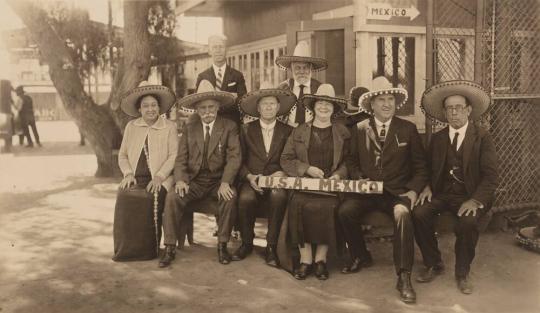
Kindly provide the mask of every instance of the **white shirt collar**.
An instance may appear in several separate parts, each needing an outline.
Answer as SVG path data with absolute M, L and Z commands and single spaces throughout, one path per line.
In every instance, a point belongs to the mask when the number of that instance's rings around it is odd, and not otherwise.
M 376 117 L 374 117 L 375 123 L 377 127 L 382 127 L 384 124 L 386 129 L 387 128 L 388 129 L 392 120 L 392 118 L 391 118 L 387 121 L 383 123 L 384 122 L 379 121 Z
M 201 120 L 203 128 L 203 135 L 206 131 L 206 126 L 209 126 L 210 128 L 210 134 L 212 133 L 213 127 L 216 120 L 214 118 L 214 122 L 213 120 L 212 122 L 207 124 L 208 123 L 206 123 Z
M 222 77 L 223 77 L 225 73 L 226 67 L 227 64 L 225 63 L 220 67 L 219 67 L 214 64 L 212 64 L 213 69 L 216 77 L 217 77 L 217 74 L 220 69 L 221 69 Z
M 271 123 L 270 124 L 266 124 L 266 123 L 259 119 L 259 121 L 261 128 L 266 130 L 270 130 L 274 129 L 276 124 L 276 120 L 275 120 Z
M 463 135 L 464 136 L 469 122 L 467 121 L 465 125 L 458 129 L 456 129 L 449 125 L 449 133 L 451 136 L 451 140 L 456 132 L 460 134 L 463 139 Z
M 301 85 L 303 85 L 308 88 L 311 89 L 310 87 L 311 81 L 311 79 L 309 79 L 307 83 L 303 84 Z M 296 87 L 298 87 L 299 88 L 301 84 L 298 82 L 296 80 L 292 80 L 294 81 L 294 85 L 293 88 Z
M 162 116 L 159 116 L 157 120 L 154 124 L 150 126 L 146 123 L 142 117 L 137 118 L 133 123 L 136 126 L 143 127 L 147 127 L 157 129 L 163 129 L 167 127 L 165 120 Z

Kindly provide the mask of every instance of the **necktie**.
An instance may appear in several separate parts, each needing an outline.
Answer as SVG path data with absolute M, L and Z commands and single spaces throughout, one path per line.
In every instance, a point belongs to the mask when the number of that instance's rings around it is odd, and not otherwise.
M 458 149 L 457 148 L 458 139 L 459 133 L 457 132 L 455 132 L 453 139 L 451 145 L 452 143 L 452 146 L 453 150 L 457 152 Z
M 218 71 L 216 79 L 216 88 L 217 90 L 221 90 L 222 88 L 222 81 L 223 77 L 222 75 L 221 68 L 219 68 Z
M 207 168 L 207 161 L 208 155 L 207 157 L 210 137 L 210 126 L 206 125 L 205 129 L 206 129 L 204 140 L 203 155 L 203 159 L 202 168 Z
M 300 92 L 299 93 L 297 104 L 295 120 L 296 123 L 301 124 L 305 122 L 305 107 L 303 103 L 302 98 L 304 95 L 304 91 L 305 85 L 299 85 Z
M 384 145 L 386 134 L 386 127 L 384 123 L 382 126 L 382 128 L 380 132 L 380 139 L 381 143 L 383 143 Z

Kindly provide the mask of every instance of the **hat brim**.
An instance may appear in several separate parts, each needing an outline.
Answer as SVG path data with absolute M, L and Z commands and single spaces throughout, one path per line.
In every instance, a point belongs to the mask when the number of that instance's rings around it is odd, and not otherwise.
M 339 98 L 321 95 L 318 95 L 308 94 L 303 96 L 303 98 L 299 100 L 303 102 L 304 106 L 314 112 L 314 105 L 316 101 L 321 100 L 329 102 L 333 104 L 334 106 L 334 110 L 333 114 L 336 115 L 340 113 L 345 109 L 347 104 L 347 100 Z
M 271 96 L 278 98 L 280 106 L 276 116 L 281 116 L 287 114 L 295 103 L 296 101 L 296 96 L 291 92 L 287 90 L 275 89 L 263 89 L 254 91 L 247 94 L 240 99 L 239 105 L 241 109 L 244 113 L 253 117 L 260 117 L 260 114 L 257 109 L 257 104 L 258 100 L 264 97 Z
M 122 98 L 120 108 L 127 114 L 133 117 L 139 117 L 141 114 L 135 105 L 139 98 L 146 95 L 152 95 L 156 96 L 159 104 L 160 110 L 160 114 L 166 113 L 172 106 L 175 102 L 176 98 L 174 94 L 168 87 L 159 85 L 150 85 L 146 86 L 137 87 L 125 93 Z
M 292 62 L 301 62 L 308 63 L 312 64 L 312 71 L 320 71 L 324 70 L 328 67 L 328 63 L 326 59 L 313 57 L 290 56 L 281 56 L 277 57 L 275 62 L 281 69 L 286 70 L 290 68 Z
M 433 86 L 424 92 L 421 102 L 422 107 L 428 117 L 432 118 L 444 123 L 448 122 L 445 113 L 443 101 L 449 96 L 458 95 L 466 97 L 469 101 L 472 108 L 470 118 L 474 121 L 479 120 L 489 107 L 491 101 L 489 96 L 482 86 L 470 81 L 455 80 L 442 83 Z
M 176 104 L 180 107 L 183 107 L 187 109 L 194 110 L 196 109 L 196 104 L 202 101 L 211 99 L 219 102 L 220 107 L 224 107 L 234 105 L 236 98 L 233 94 L 228 92 L 222 91 L 211 91 L 209 92 L 205 92 L 188 95 L 178 100 Z
M 388 89 L 380 90 L 367 92 L 362 95 L 358 100 L 359 104 L 359 108 L 371 114 L 373 113 L 371 106 L 371 100 L 375 97 L 381 95 L 387 94 L 391 94 L 395 96 L 396 109 L 401 108 L 406 102 L 408 98 L 408 94 L 406 90 L 402 88 L 390 88 Z

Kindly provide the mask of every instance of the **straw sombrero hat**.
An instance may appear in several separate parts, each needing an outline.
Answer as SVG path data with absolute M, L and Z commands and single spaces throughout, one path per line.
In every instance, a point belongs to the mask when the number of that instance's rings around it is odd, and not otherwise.
M 177 101 L 178 106 L 191 110 L 195 109 L 196 104 L 201 101 L 211 99 L 217 100 L 220 104 L 221 107 L 233 105 L 235 103 L 236 97 L 231 93 L 223 91 L 216 91 L 213 85 L 207 80 L 202 80 L 199 85 L 197 90 L 195 94 L 188 95 L 182 98 Z
M 272 96 L 277 98 L 280 104 L 277 116 L 285 115 L 289 112 L 296 101 L 296 96 L 292 92 L 288 90 L 278 89 L 272 88 L 269 82 L 263 82 L 259 90 L 248 93 L 241 98 L 239 104 L 242 111 L 248 115 L 255 117 L 261 116 L 257 109 L 257 102 L 262 98 L 268 96 Z
M 306 94 L 300 99 L 306 107 L 312 111 L 314 111 L 314 105 L 316 101 L 321 100 L 328 101 L 334 105 L 334 116 L 340 112 L 345 109 L 347 103 L 346 99 L 339 98 L 335 96 L 335 92 L 334 87 L 330 84 L 321 84 L 315 94 Z
M 470 117 L 473 121 L 479 120 L 489 107 L 490 103 L 490 98 L 486 91 L 479 85 L 471 81 L 459 80 L 454 80 L 441 83 L 431 87 L 423 93 L 421 105 L 428 117 L 432 118 L 444 123 L 447 123 L 447 119 L 445 115 L 443 101 L 448 97 L 454 95 L 460 95 L 465 97 L 469 100 L 472 110 Z
M 160 85 L 153 85 L 146 81 L 142 81 L 139 86 L 125 93 L 122 98 L 120 106 L 123 111 L 127 114 L 133 117 L 139 117 L 141 114 L 137 109 L 135 105 L 139 98 L 146 95 L 152 95 L 156 97 L 158 101 L 160 109 L 160 114 L 164 114 L 171 108 L 175 101 L 175 95 L 168 87 Z
M 327 60 L 323 58 L 312 57 L 310 47 L 306 41 L 299 41 L 294 50 L 293 55 L 287 56 L 280 56 L 276 58 L 275 62 L 281 69 L 286 70 L 290 68 L 292 62 L 303 62 L 312 64 L 312 71 L 320 71 L 326 69 L 328 66 Z
M 407 90 L 400 88 L 393 87 L 386 77 L 380 76 L 373 79 L 371 91 L 366 92 L 362 94 L 358 100 L 358 107 L 371 114 L 373 111 L 371 107 L 371 100 L 375 97 L 379 95 L 388 94 L 393 94 L 395 97 L 396 109 L 401 108 L 408 98 Z

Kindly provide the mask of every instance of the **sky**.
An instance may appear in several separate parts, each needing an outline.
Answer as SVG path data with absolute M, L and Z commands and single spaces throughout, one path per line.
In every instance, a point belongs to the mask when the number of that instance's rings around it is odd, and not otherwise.
M 221 18 L 195 17 L 185 17 L 182 15 L 177 18 L 177 27 L 175 31 L 176 37 L 183 40 L 206 44 L 209 35 L 222 33 L 222 22 Z M 104 23 L 108 23 L 108 11 L 107 0 L 63 0 L 72 3 L 76 6 L 89 10 L 90 19 L 96 21 Z M 0 0 L 0 31 L 24 27 L 23 23 L 4 0 Z M 123 26 L 123 21 L 122 0 L 112 0 L 113 16 L 113 24 L 119 26 Z M 0 41 L 0 68 L 5 69 L 9 67 L 8 55 L 4 48 L 4 44 Z M 4 74 L 0 73 L 0 78 L 8 78 Z M 42 2 L 55 0 L 41 0 Z

